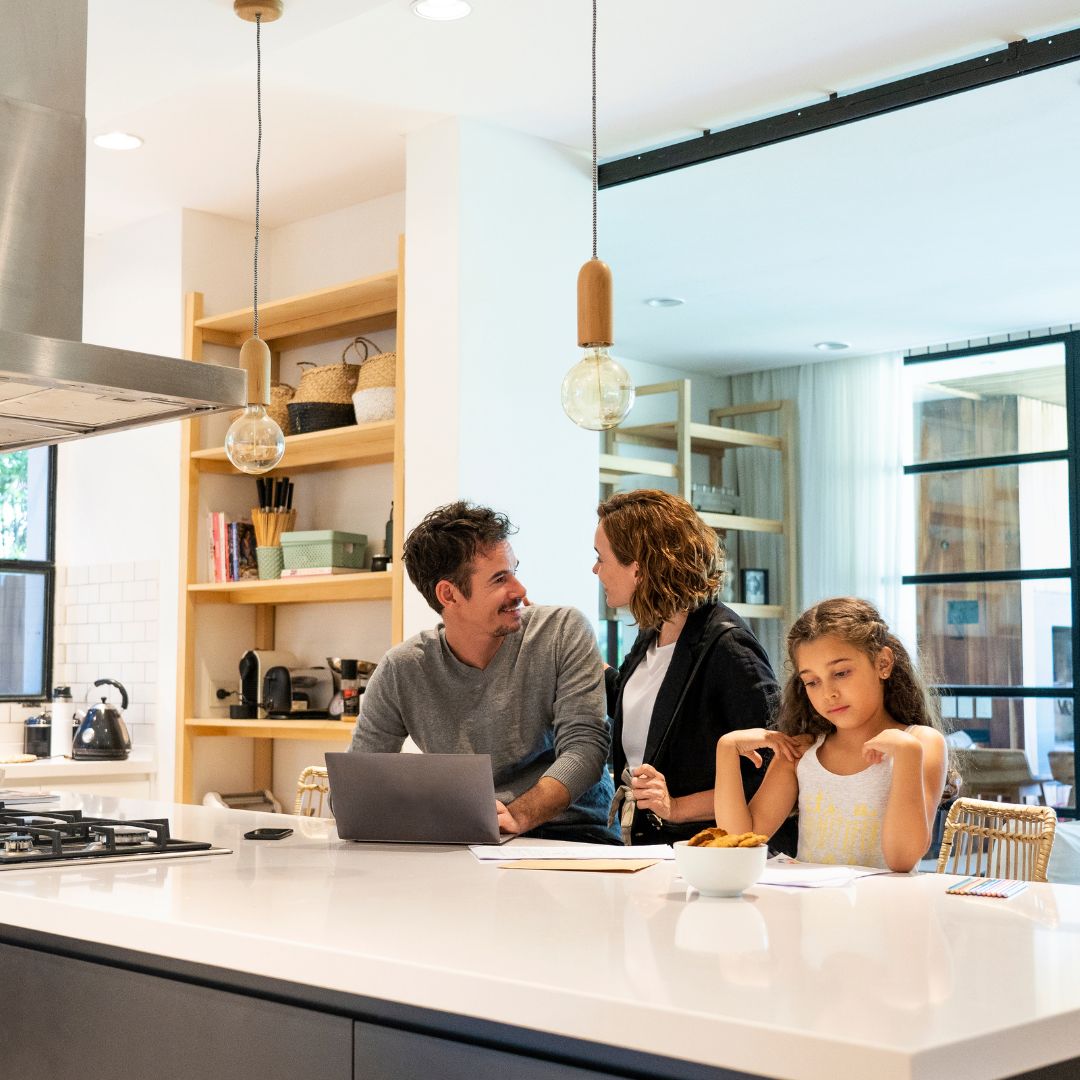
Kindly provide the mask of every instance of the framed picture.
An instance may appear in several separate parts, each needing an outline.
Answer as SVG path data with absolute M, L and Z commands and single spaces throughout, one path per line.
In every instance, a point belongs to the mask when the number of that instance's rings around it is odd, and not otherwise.
M 742 602 L 746 604 L 761 605 L 768 605 L 768 573 L 766 569 L 747 568 L 740 571 Z

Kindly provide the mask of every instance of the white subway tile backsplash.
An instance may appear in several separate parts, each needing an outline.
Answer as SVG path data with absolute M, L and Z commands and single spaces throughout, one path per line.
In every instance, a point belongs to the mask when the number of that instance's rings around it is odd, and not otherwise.
M 122 595 L 117 598 L 127 602 L 141 601 L 147 598 L 147 590 L 148 582 L 140 580 L 136 580 L 122 583 Z
M 102 603 L 113 603 L 118 602 L 125 598 L 123 592 L 126 585 L 132 583 L 111 582 L 99 586 L 100 593 L 99 598 Z
M 110 605 L 107 621 L 116 624 L 130 623 L 139 619 L 141 622 L 142 617 L 136 615 L 135 610 L 135 604 L 126 602 L 118 602 Z M 156 617 L 156 607 L 154 613 Z
M 144 641 L 125 646 L 132 654 L 122 659 L 132 659 L 144 662 L 152 662 L 156 661 L 157 655 L 157 644 L 154 642 L 146 642 Z
M 144 747 L 156 744 L 159 719 L 158 696 L 159 579 L 161 566 L 155 559 L 140 562 L 114 563 L 91 566 L 68 566 L 58 583 L 53 675 L 54 684 L 70 684 L 79 709 L 85 709 L 87 700 L 98 700 L 102 691 L 108 691 L 110 702 L 119 703 L 119 695 L 105 686 L 96 692 L 91 683 L 104 675 L 122 681 L 131 698 L 126 718 L 135 745 Z M 22 745 L 21 713 L 17 722 L 6 726 L 0 709 L 0 749 L 7 739 Z

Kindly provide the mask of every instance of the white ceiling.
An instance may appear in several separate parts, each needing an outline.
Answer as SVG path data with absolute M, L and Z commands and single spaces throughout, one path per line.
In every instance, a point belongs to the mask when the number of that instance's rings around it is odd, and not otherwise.
M 1069 66 L 601 193 L 600 252 L 615 271 L 617 351 L 631 357 L 702 370 L 746 370 L 814 358 L 813 341 L 844 340 L 859 355 L 1080 320 L 1080 217 L 1073 180 L 1080 172 L 1080 72 Z M 277 226 L 403 189 L 405 134 L 448 115 L 474 117 L 586 151 L 589 144 L 589 0 L 472 0 L 474 14 L 459 23 L 429 23 L 410 14 L 408 0 L 286 0 L 285 16 L 263 28 L 263 222 Z M 1061 0 L 759 0 L 739 5 L 719 0 L 599 0 L 599 114 L 601 159 L 617 157 L 977 54 L 1013 40 L 1080 26 L 1080 3 Z M 88 146 L 87 231 L 93 235 L 181 206 L 252 220 L 255 139 L 253 27 L 235 17 L 230 0 L 89 0 L 88 133 L 127 129 L 147 140 L 140 152 L 115 153 Z M 652 295 L 680 295 L 685 307 L 653 310 L 640 301 Z

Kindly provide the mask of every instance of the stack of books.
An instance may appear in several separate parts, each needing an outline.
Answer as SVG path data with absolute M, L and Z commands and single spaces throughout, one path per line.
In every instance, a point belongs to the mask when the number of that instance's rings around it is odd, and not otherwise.
M 209 513 L 209 563 L 211 580 L 220 583 L 258 578 L 255 532 L 253 523 L 249 521 L 228 521 L 224 512 L 214 511 Z

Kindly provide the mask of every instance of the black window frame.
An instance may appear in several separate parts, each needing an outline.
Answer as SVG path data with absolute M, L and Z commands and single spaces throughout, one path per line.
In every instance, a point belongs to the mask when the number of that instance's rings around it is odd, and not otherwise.
M 1020 453 L 973 458 L 908 464 L 903 467 L 905 477 L 963 469 L 1007 467 L 1031 463 L 1063 460 L 1067 462 L 1068 517 L 1070 532 L 1070 567 L 957 573 L 906 574 L 901 577 L 902 586 L 912 586 L 969 582 L 1021 581 L 1050 578 L 1070 580 L 1072 619 L 1072 652 L 1073 684 L 1071 689 L 1049 686 L 1011 686 L 936 684 L 935 689 L 943 695 L 976 698 L 1040 698 L 1071 699 L 1073 722 L 1073 747 L 1074 761 L 1080 739 L 1080 717 L 1077 712 L 1078 694 L 1076 673 L 1080 668 L 1080 564 L 1080 380 L 1077 375 L 1080 358 L 1080 331 L 1070 331 L 904 357 L 904 367 L 1058 343 L 1064 346 L 1067 447 L 1063 450 Z M 1058 817 L 1078 817 L 1078 808 L 1056 807 Z
M 0 558 L 0 574 L 11 572 L 30 572 L 44 576 L 45 594 L 41 682 L 42 694 L 0 694 L 0 703 L 22 702 L 37 703 L 48 700 L 51 693 L 51 678 L 53 665 L 56 577 L 56 509 L 58 448 L 53 445 L 48 447 L 48 493 L 46 513 L 46 558 L 42 560 Z

